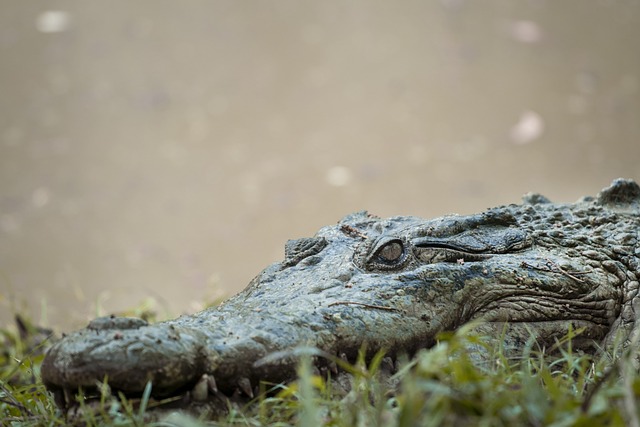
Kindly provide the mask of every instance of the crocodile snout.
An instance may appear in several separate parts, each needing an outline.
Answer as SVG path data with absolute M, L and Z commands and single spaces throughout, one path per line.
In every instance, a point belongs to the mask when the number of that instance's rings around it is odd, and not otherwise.
M 199 331 L 170 324 L 149 325 L 144 320 L 132 318 L 103 317 L 93 320 L 85 329 L 71 333 L 50 349 L 43 363 L 41 371 L 43 382 L 50 390 L 60 393 L 66 390 L 87 389 L 94 389 L 99 381 L 107 381 L 112 388 L 128 394 L 140 394 L 150 380 L 153 386 L 154 395 L 168 395 L 194 384 L 203 374 L 206 366 L 210 361 L 208 355 L 201 349 L 204 338 Z

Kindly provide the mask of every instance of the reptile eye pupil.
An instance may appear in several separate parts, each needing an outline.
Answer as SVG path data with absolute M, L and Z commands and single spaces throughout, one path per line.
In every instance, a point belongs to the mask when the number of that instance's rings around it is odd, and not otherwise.
M 399 260 L 403 256 L 404 250 L 403 245 L 399 242 L 395 241 L 387 244 L 382 247 L 379 252 L 378 255 L 381 260 L 385 262 L 395 262 Z

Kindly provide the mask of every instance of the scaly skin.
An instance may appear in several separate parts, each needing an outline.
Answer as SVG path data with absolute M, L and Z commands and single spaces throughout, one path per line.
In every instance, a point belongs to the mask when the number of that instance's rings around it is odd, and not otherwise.
M 637 319 L 639 259 L 640 187 L 632 181 L 618 180 L 594 198 L 586 198 L 574 204 L 553 204 L 540 195 L 526 195 L 523 204 L 499 207 L 472 216 L 450 216 L 429 220 L 412 217 L 377 218 L 364 213 L 351 214 L 336 225 L 323 228 L 314 237 L 287 242 L 284 261 L 267 267 L 240 293 L 221 305 L 190 316 L 151 325 L 138 319 L 102 318 L 92 321 L 86 329 L 69 334 L 49 350 L 41 369 L 44 384 L 58 395 L 82 387 L 90 389 L 106 377 L 112 389 L 139 396 L 149 380 L 155 397 L 179 395 L 190 389 L 201 400 L 207 400 L 206 385 L 202 395 L 202 379 L 207 379 L 210 390 L 229 396 L 239 389 L 249 396 L 259 380 L 278 382 L 290 380 L 295 374 L 296 358 L 262 359 L 269 354 L 309 345 L 330 353 L 352 358 L 364 344 L 371 353 L 383 348 L 392 356 L 431 346 L 439 332 L 455 329 L 473 319 L 485 319 L 484 331 L 498 336 L 508 322 L 506 341 L 516 350 L 534 331 L 541 345 L 551 344 L 571 327 L 585 329 L 573 345 L 589 350 L 594 343 L 610 345 L 617 336 L 632 340 Z

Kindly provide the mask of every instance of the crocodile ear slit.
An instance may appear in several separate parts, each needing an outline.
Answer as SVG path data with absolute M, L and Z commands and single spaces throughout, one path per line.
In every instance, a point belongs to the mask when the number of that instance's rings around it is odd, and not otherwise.
M 418 238 L 413 241 L 413 245 L 417 248 L 422 249 L 449 249 L 461 252 L 474 253 L 480 253 L 483 251 L 474 250 L 470 248 L 465 248 L 458 245 L 448 243 L 428 238 Z
M 531 239 L 524 230 L 512 227 L 497 227 L 493 226 L 483 230 L 467 230 L 449 237 L 434 237 L 428 236 L 415 238 L 412 242 L 415 248 L 424 249 L 445 249 L 471 254 L 501 254 L 518 251 L 531 246 Z

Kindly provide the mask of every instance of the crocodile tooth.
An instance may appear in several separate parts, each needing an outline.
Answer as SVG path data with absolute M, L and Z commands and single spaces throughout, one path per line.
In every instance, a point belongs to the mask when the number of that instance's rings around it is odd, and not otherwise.
M 391 357 L 387 356 L 386 358 L 385 356 L 381 362 L 380 368 L 384 373 L 389 374 L 393 374 L 395 371 L 395 367 L 393 359 Z
M 207 383 L 209 391 L 215 394 L 216 393 L 218 392 L 217 384 L 213 375 L 208 375 L 207 378 Z
M 75 403 L 74 395 L 72 393 L 70 389 L 66 388 L 63 389 L 64 396 L 67 406 L 68 407 Z
M 323 366 L 319 368 L 320 371 L 320 375 L 325 379 L 328 377 L 328 373 L 329 371 L 327 366 Z
M 57 406 L 63 409 L 63 410 L 68 408 L 67 404 L 64 391 L 61 389 L 56 389 L 53 391 L 54 401 Z
M 191 391 L 191 396 L 194 401 L 198 401 L 202 402 L 207 400 L 208 396 L 208 374 L 203 374 Z
M 337 364 L 333 361 L 331 362 L 330 362 L 328 366 L 330 370 L 334 375 L 337 374 L 338 374 L 338 368 Z
M 249 378 L 245 377 L 238 379 L 238 385 L 241 391 L 248 396 L 248 397 L 253 398 L 254 396 Z

